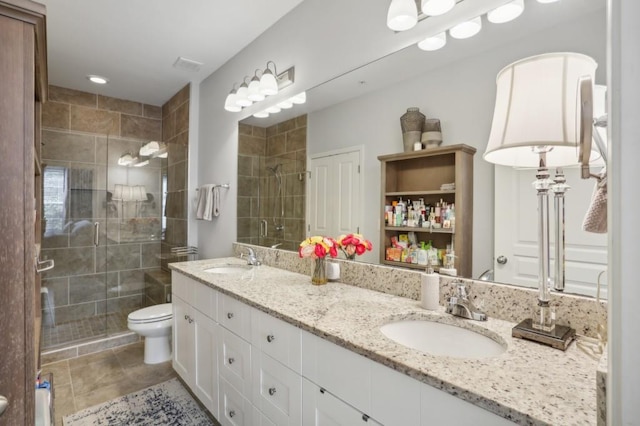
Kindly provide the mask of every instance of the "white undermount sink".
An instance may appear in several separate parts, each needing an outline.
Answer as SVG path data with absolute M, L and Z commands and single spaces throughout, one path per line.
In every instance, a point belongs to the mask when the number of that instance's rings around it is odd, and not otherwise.
M 504 345 L 484 335 L 468 329 L 448 324 L 426 320 L 404 320 L 386 324 L 380 327 L 380 331 L 388 338 L 404 346 L 437 356 L 448 356 L 458 358 L 486 358 L 498 356 L 507 350 Z
M 241 264 L 221 264 L 203 270 L 206 272 L 216 274 L 241 274 L 245 272 L 250 271 L 252 267 L 251 265 Z

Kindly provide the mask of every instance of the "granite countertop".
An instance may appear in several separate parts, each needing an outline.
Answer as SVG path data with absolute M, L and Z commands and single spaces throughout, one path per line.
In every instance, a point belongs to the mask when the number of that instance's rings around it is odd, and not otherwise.
M 596 372 L 598 363 L 580 351 L 573 342 L 566 352 L 535 343 L 510 337 L 514 323 L 491 318 L 484 322 L 466 320 L 446 314 L 443 306 L 439 312 L 423 310 L 417 301 L 335 282 L 320 286 L 311 285 L 309 276 L 263 265 L 234 276 L 204 272 L 205 268 L 220 264 L 247 264 L 238 258 L 222 258 L 170 264 L 171 268 L 251 306 L 439 389 L 523 425 L 585 425 L 596 424 Z M 391 321 L 408 318 L 425 318 L 471 328 L 504 344 L 508 348 L 500 356 L 482 359 L 464 359 L 432 355 L 402 346 L 387 338 L 380 332 L 379 327 Z

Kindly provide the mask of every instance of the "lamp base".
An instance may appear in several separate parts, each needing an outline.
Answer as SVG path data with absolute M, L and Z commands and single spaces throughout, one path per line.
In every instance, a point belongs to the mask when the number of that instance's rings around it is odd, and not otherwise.
M 521 338 L 533 341 L 547 345 L 557 349 L 566 350 L 575 336 L 575 330 L 569 327 L 560 325 L 556 325 L 552 331 L 547 332 L 533 327 L 533 319 L 525 319 L 512 329 L 512 337 Z

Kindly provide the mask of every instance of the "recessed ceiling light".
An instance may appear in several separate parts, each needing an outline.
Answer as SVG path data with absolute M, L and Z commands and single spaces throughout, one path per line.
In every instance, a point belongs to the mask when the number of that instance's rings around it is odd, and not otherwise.
M 87 79 L 96 84 L 106 84 L 110 81 L 105 77 L 104 77 L 97 75 L 87 75 Z

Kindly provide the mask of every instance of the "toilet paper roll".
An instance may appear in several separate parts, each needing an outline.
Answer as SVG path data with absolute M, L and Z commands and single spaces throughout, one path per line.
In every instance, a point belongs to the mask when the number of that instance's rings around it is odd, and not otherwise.
M 437 310 L 439 306 L 439 283 L 440 279 L 438 274 L 434 273 L 430 274 L 422 274 L 421 281 L 421 304 L 424 309 L 431 310 Z

